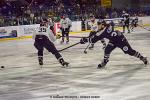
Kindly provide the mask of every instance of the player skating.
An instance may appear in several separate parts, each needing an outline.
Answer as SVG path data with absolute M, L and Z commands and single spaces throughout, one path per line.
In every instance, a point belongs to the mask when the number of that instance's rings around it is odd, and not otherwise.
M 132 48 L 125 37 L 121 32 L 116 30 L 117 31 L 113 31 L 111 27 L 109 26 L 111 25 L 105 24 L 107 23 L 103 20 L 104 21 L 99 21 L 98 24 L 98 31 L 95 36 L 88 38 L 83 38 L 80 40 L 81 44 L 87 43 L 85 42 L 95 43 L 100 40 L 104 38 L 106 38 L 110 41 L 109 42 L 104 51 L 104 58 L 102 62 L 100 62 L 102 63 L 98 65 L 98 68 L 104 68 L 106 65 L 108 63 L 111 52 L 117 47 L 121 49 L 122 49 L 122 51 L 126 54 L 128 54 L 137 58 L 138 58 L 143 61 L 146 66 L 148 63 L 148 62 L 147 58 L 142 56 L 140 53 L 133 49 Z
M 132 32 L 134 28 L 138 26 L 138 17 L 136 15 L 136 17 L 132 19 L 131 23 L 131 27 L 130 28 Z
M 65 15 L 63 15 L 61 20 L 60 21 L 60 27 L 62 35 L 62 39 L 61 43 L 64 43 L 65 36 L 67 41 L 65 42 L 68 43 L 69 43 L 69 34 L 70 28 L 72 25 L 72 23 L 70 19 L 65 17 L 67 16 Z
M 130 19 L 130 15 L 124 11 L 123 12 L 122 16 L 123 20 L 122 18 L 123 29 L 123 33 L 125 33 L 125 28 L 126 26 L 129 34 L 130 32 L 129 25 Z
M 54 34 L 53 34 L 48 25 L 48 23 L 47 19 L 44 19 L 41 23 L 39 28 L 38 33 L 37 31 L 34 35 L 33 33 L 33 38 L 35 41 L 34 45 L 35 47 L 38 51 L 38 55 L 39 65 L 43 65 L 43 52 L 44 48 L 45 48 L 55 56 L 62 66 L 68 66 L 69 63 L 64 61 L 64 60 L 61 55 L 58 51 L 53 43 L 55 40 Z

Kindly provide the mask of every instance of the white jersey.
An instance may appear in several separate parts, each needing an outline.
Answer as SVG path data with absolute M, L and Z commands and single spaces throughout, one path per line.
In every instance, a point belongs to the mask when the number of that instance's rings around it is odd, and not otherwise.
M 91 20 L 89 24 L 92 31 L 97 31 L 98 29 L 97 21 L 92 22 Z
M 64 29 L 69 28 L 69 26 L 72 26 L 72 23 L 70 19 L 68 18 L 64 18 L 66 19 L 61 19 L 60 22 L 60 26 Z
M 42 26 L 37 29 L 39 30 L 35 30 L 37 31 L 33 34 L 33 39 L 35 39 L 36 35 L 44 35 L 48 37 L 51 42 L 55 42 L 56 40 L 56 39 L 53 33 L 50 29 L 50 27 Z

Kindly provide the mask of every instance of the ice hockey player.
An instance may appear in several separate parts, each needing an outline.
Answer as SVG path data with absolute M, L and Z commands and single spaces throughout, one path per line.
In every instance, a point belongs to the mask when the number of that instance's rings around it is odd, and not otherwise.
M 132 32 L 134 28 L 138 26 L 138 17 L 136 16 L 133 20 L 132 18 L 131 27 Z
M 90 21 L 89 26 L 90 24 L 91 31 L 89 35 L 89 37 L 91 37 L 95 35 L 98 29 L 97 21 L 96 20 L 94 16 L 95 15 L 91 15 L 90 17 Z M 101 41 L 102 45 L 103 43 L 103 48 L 107 47 L 106 46 L 105 40 L 103 38 Z M 94 43 L 91 43 L 89 47 L 89 49 L 93 49 L 94 47 Z
M 59 62 L 62 66 L 67 67 L 69 63 L 64 61 L 64 60 L 61 55 L 56 48 L 53 42 L 55 41 L 55 39 L 54 35 L 50 29 L 48 25 L 48 23 L 47 19 L 43 19 L 41 23 L 39 28 L 36 33 L 33 34 L 33 39 L 35 40 L 34 45 L 37 50 L 38 50 L 38 55 L 39 65 L 43 65 L 43 51 L 45 47 L 49 52 L 50 52 L 57 58 Z
M 63 15 L 61 20 L 60 21 L 60 28 L 62 35 L 62 39 L 61 43 L 64 43 L 65 36 L 67 41 L 65 42 L 68 43 L 69 43 L 69 34 L 70 28 L 72 25 L 72 23 L 70 19 L 65 17 L 67 16 L 65 15 Z
M 104 58 L 101 64 L 98 65 L 98 68 L 104 68 L 106 65 L 108 63 L 111 52 L 117 47 L 121 49 L 122 49 L 122 51 L 126 54 L 128 54 L 137 58 L 138 58 L 143 61 L 146 66 L 148 63 L 148 62 L 147 58 L 142 56 L 140 53 L 133 49 L 132 48 L 125 37 L 120 31 L 116 30 L 117 31 L 112 31 L 111 27 L 109 26 L 111 25 L 105 24 L 107 23 L 103 20 L 104 21 L 99 21 L 98 24 L 98 31 L 94 37 L 88 38 L 82 38 L 80 41 L 81 44 L 83 44 L 87 42 L 94 43 L 95 43 L 100 40 L 104 38 L 108 39 L 109 41 L 109 42 L 104 51 Z
M 129 34 L 130 32 L 129 25 L 130 19 L 130 15 L 124 11 L 123 12 L 122 16 L 123 20 L 122 18 L 123 29 L 123 33 L 125 33 L 125 28 L 126 26 Z

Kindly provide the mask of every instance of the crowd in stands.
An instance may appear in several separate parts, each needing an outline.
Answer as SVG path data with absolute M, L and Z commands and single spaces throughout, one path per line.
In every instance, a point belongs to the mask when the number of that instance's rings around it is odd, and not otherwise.
M 88 0 L 88 2 L 85 1 L 87 0 L 31 0 L 25 0 L 29 2 L 26 5 L 20 2 L 18 1 L 20 0 L 13 0 L 11 1 L 6 1 L 0 2 L 0 27 L 3 26 L 8 26 L 23 25 L 36 24 L 40 23 L 41 18 L 46 17 L 52 17 L 55 22 L 59 21 L 62 15 L 65 14 L 72 20 L 77 20 L 88 19 L 90 15 L 90 14 L 94 14 L 96 17 L 97 18 L 102 18 L 100 17 L 107 18 L 114 18 L 121 17 L 123 9 L 108 8 L 102 7 L 100 5 L 99 0 Z M 125 10 L 132 16 L 134 15 L 143 16 L 150 15 L 150 9 L 137 9 L 130 8 Z

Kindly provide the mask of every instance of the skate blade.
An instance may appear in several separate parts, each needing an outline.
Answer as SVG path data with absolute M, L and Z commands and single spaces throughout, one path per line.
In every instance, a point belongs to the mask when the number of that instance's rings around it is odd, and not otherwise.
M 65 65 L 60 68 L 68 68 L 69 67 L 69 63 Z

